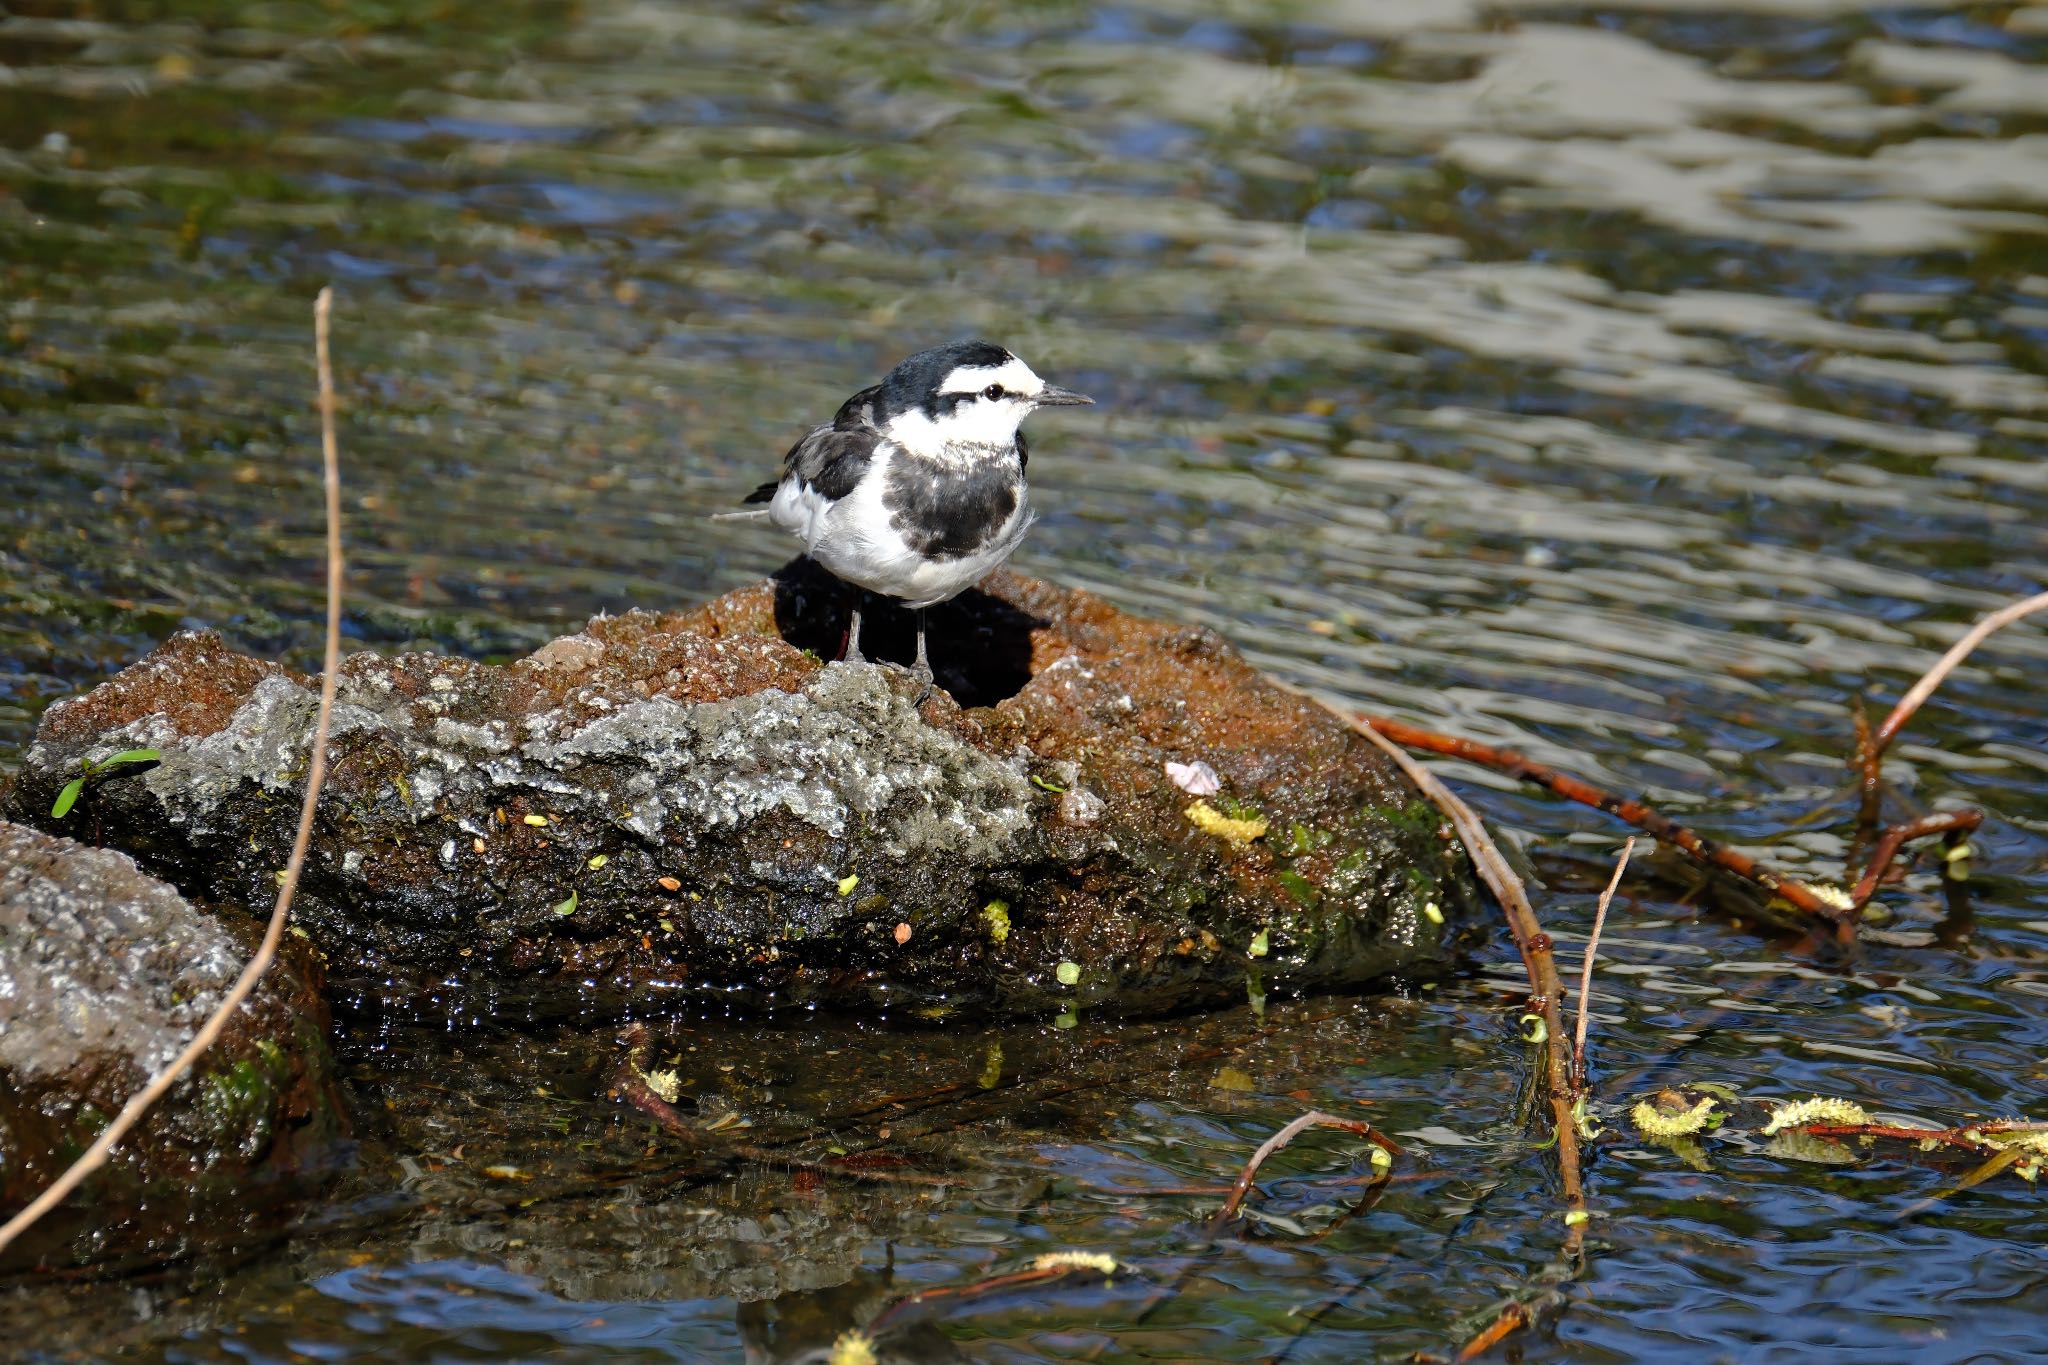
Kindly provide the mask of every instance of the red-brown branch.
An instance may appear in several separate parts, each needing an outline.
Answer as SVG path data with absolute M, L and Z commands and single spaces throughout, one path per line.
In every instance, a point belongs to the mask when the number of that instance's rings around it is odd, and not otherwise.
M 895 1300 L 878 1313 L 867 1325 L 867 1333 L 872 1336 L 881 1334 L 896 1320 L 913 1310 L 936 1302 L 969 1300 L 1009 1290 L 1058 1280 L 1078 1274 L 1101 1276 L 1104 1272 L 1102 1266 L 1076 1261 L 1060 1261 L 1045 1256 L 1039 1264 L 1020 1270 L 1001 1273 L 964 1284 L 918 1290 Z
M 1858 735 L 1855 760 L 1860 782 L 1860 822 L 1863 830 L 1874 828 L 1880 817 L 1883 754 L 1903 728 L 1946 679 L 1989 635 L 2029 615 L 2048 609 L 2048 593 L 2039 593 L 1988 614 L 1960 638 L 1908 691 L 1874 730 L 1870 729 L 1859 705 L 1856 710 Z
M 1529 1310 L 1519 1302 L 1509 1305 L 1490 1326 L 1476 1336 L 1461 1349 L 1456 1359 L 1461 1362 L 1476 1359 L 1513 1332 L 1527 1325 L 1531 1320 Z
M 1604 811 L 1689 854 L 1700 861 L 1754 883 L 1803 912 L 1840 926 L 1850 912 L 1823 898 L 1811 888 L 1726 845 L 1702 835 L 1633 798 L 1619 796 L 1578 777 L 1543 765 L 1520 753 L 1460 737 L 1441 734 L 1386 717 L 1366 715 L 1358 719 L 1403 746 L 1467 760 L 1545 788 L 1558 795 Z
M 2040 1132 L 2048 1129 L 2048 1125 L 2021 1121 L 1994 1121 L 1943 1129 L 1931 1129 L 1870 1122 L 1846 1124 L 1811 1123 L 1795 1125 L 1797 1131 L 1825 1137 L 1867 1137 L 1895 1139 L 1916 1142 L 1934 1142 L 1984 1155 L 2012 1149 L 1986 1139 L 1991 1135 Z
M 1402 1148 L 1364 1121 L 1345 1119 L 1319 1111 L 1309 1111 L 1290 1122 L 1259 1147 L 1248 1160 L 1224 1204 L 1210 1222 L 1211 1234 L 1237 1214 L 1252 1187 L 1257 1171 L 1271 1155 L 1283 1148 L 1302 1132 L 1312 1127 L 1341 1129 L 1363 1137 L 1394 1157 L 1402 1155 Z
M 1576 1123 L 1572 1114 L 1577 1097 L 1572 1082 L 1570 1043 L 1562 1022 L 1563 987 L 1556 967 L 1551 937 L 1543 931 L 1522 884 L 1473 810 L 1401 747 L 1366 722 L 1321 699 L 1316 700 L 1386 754 L 1448 818 L 1501 907 L 1532 987 L 1529 1008 L 1543 1023 L 1543 1078 L 1552 1113 L 1560 1178 L 1569 1215 L 1585 1212 Z M 1570 1240 L 1576 1245 L 1579 1223 L 1571 1222 Z
M 1968 834 L 1980 827 L 1984 818 L 1982 811 L 1968 809 L 1932 815 L 1885 830 L 1874 845 L 1868 867 L 1852 892 L 1852 900 L 1857 907 L 1866 904 L 1875 893 L 1886 872 L 1905 844 L 1937 834 Z

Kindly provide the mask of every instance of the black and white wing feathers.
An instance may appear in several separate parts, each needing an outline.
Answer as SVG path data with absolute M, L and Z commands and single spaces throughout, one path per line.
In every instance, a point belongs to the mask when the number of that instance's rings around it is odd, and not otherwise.
M 744 501 L 748 503 L 770 502 L 781 485 L 794 480 L 800 489 L 813 492 L 831 502 L 850 495 L 868 469 L 881 436 L 872 418 L 872 403 L 878 389 L 870 387 L 846 401 L 831 424 L 816 427 L 796 442 L 786 455 L 782 478 L 759 485 Z

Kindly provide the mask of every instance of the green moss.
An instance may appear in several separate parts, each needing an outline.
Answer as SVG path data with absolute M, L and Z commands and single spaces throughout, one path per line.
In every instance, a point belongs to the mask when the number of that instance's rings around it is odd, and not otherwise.
M 1282 869 L 1275 873 L 1276 878 L 1294 901 L 1305 908 L 1313 909 L 1320 903 L 1320 892 L 1306 877 L 1290 869 Z
M 1233 820 L 1252 822 L 1266 822 L 1267 818 L 1260 808 L 1249 802 L 1219 793 L 1208 798 L 1211 805 L 1223 814 Z
M 1327 831 L 1306 826 L 1296 821 L 1290 828 L 1288 835 L 1278 851 L 1285 856 L 1296 857 L 1325 847 L 1334 841 L 1335 836 Z
M 1374 821 L 1412 835 L 1433 837 L 1445 819 L 1442 813 L 1431 801 L 1419 797 L 1399 806 L 1366 804 L 1361 812 Z

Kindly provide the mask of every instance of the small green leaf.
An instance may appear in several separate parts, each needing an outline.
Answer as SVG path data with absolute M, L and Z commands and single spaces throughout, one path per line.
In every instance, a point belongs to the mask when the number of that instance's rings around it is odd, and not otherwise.
M 1267 955 L 1270 947 L 1269 930 L 1263 926 L 1252 939 L 1248 949 L 1250 956 L 1257 958 Z
M 605 866 L 608 861 L 608 855 L 602 854 L 597 854 L 588 859 L 586 865 L 588 869 L 595 871 Z
M 565 917 L 574 914 L 578 906 L 578 893 L 572 889 L 571 895 L 565 900 L 554 906 L 554 914 Z
M 860 880 L 858 874 L 850 874 L 839 879 L 836 885 L 838 894 L 843 897 L 849 895 L 857 886 Z
M 72 779 L 60 792 L 52 808 L 52 818 L 63 819 L 78 801 L 88 780 L 102 772 L 121 764 L 153 762 L 160 760 L 161 751 L 153 748 L 126 750 L 99 762 L 82 759 L 80 763 L 82 773 L 80 777 Z
M 1534 1044 L 1541 1044 L 1547 1041 L 1549 1035 L 1546 1021 L 1542 1016 L 1534 1013 L 1524 1013 L 1519 1019 L 1525 1041 Z
M 1032 784 L 1050 793 L 1057 794 L 1062 794 L 1068 791 L 1066 787 L 1047 780 L 1039 775 L 1033 774 L 1030 779 Z
M 53 805 L 51 814 L 53 818 L 60 819 L 65 817 L 75 804 L 82 792 L 85 784 L 85 777 L 73 778 L 62 790 Z
M 1063 960 L 1056 965 L 1055 976 L 1060 985 L 1071 987 L 1077 984 L 1080 978 L 1081 970 L 1080 966 L 1075 962 Z

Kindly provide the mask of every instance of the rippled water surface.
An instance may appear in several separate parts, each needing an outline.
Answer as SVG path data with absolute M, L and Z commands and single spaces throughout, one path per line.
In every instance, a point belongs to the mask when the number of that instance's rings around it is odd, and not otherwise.
M 1767 0 L 1582 9 L 1515 0 L 1089 5 L 135 3 L 6 5 L 0 35 L 0 769 L 12 766 L 40 711 L 191 624 L 309 662 L 321 599 L 308 303 L 335 283 L 355 645 L 515 655 L 598 611 L 689 603 L 772 569 L 791 548 L 760 528 L 704 520 L 765 474 L 800 429 L 918 345 L 986 333 L 1103 405 L 1036 421 L 1039 522 L 1020 564 L 1147 612 L 1215 624 L 1273 672 L 1363 706 L 1528 749 L 1825 879 L 1848 849 L 1849 698 L 1893 699 L 1972 618 L 2048 580 L 2048 8 Z M 1919 1121 L 2048 1113 L 2048 633 L 2026 624 L 1997 638 L 1916 721 L 1886 767 L 1905 804 L 1989 811 L 1968 893 L 1949 896 L 1927 862 L 1881 898 L 1892 917 L 1839 967 L 1695 909 L 1678 878 L 1646 882 L 1618 908 L 1596 977 L 1594 1049 L 1611 1132 L 1593 1158 L 1587 1270 L 1554 1284 L 1563 1236 L 1548 1155 L 1530 1149 L 1513 954 L 1500 943 L 1464 979 L 1393 1001 L 1308 1001 L 1171 1024 L 940 1032 L 903 1021 L 677 1022 L 664 1037 L 709 1112 L 788 1138 L 912 1123 L 920 1166 L 961 1173 L 947 1186 L 816 1181 L 773 1165 L 693 1178 L 602 1094 L 604 1039 L 481 1039 L 420 1023 L 350 1024 L 365 1139 L 358 1168 L 298 1236 L 196 1274 L 14 1296 L 3 1312 L 48 1353 L 179 1360 L 789 1360 L 912 1289 L 959 1284 L 1064 1246 L 1113 1252 L 1135 1276 L 963 1300 L 892 1339 L 901 1360 L 1364 1359 L 1453 1352 L 1513 1298 L 1550 1297 L 1525 1359 L 2033 1359 L 2048 1301 L 2040 1193 L 2008 1174 L 1957 1192 L 1968 1163 L 1888 1148 L 1818 1165 L 1732 1132 L 1684 1153 L 1622 1137 L 1621 1109 L 1661 1083 L 1713 1080 L 1757 1097 L 1834 1093 Z M 1618 832 L 1603 816 L 1445 767 L 1547 870 L 1538 904 L 1572 964 Z M 1358 1144 L 1325 1133 L 1276 1158 L 1246 1234 L 1211 1245 L 1201 1229 L 1251 1147 L 1310 1104 L 1407 1134 L 1399 1179 L 1355 1217 Z

